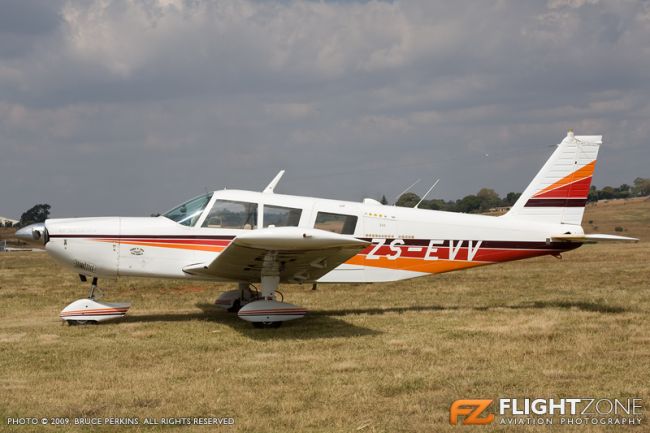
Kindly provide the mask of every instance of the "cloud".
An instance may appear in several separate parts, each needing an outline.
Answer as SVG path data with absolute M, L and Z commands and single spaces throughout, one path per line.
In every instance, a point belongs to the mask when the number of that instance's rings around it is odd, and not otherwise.
M 418 178 L 442 177 L 437 194 L 453 199 L 488 185 L 503 193 L 522 189 L 569 127 L 580 133 L 605 133 L 606 141 L 596 179 L 597 184 L 630 182 L 632 177 L 647 175 L 650 98 L 647 73 L 650 68 L 649 9 L 646 3 L 582 0 L 538 2 L 502 1 L 483 4 L 421 0 L 403 1 L 301 1 L 203 0 L 49 2 L 25 1 L 6 3 L 0 22 L 0 197 L 0 214 L 14 216 L 38 201 L 50 201 L 55 215 L 146 214 L 164 209 L 205 188 L 234 187 L 261 189 L 281 167 L 289 170 L 279 189 L 285 192 L 352 199 L 395 194 Z

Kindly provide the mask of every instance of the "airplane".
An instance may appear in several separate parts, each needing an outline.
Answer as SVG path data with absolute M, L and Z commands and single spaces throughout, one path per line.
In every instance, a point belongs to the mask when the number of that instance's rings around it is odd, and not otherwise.
M 602 137 L 598 135 L 576 135 L 570 131 L 508 212 L 500 216 L 457 213 L 384 205 L 372 199 L 355 202 L 276 194 L 274 190 L 285 171 L 280 171 L 263 191 L 222 190 L 199 195 L 157 217 L 112 217 L 51 219 L 22 228 L 15 234 L 18 238 L 41 244 L 54 259 L 78 273 L 82 281 L 92 278 L 89 296 L 69 304 L 59 316 L 70 324 L 85 324 L 123 317 L 131 306 L 127 303 L 113 304 L 96 301 L 95 294 L 99 277 L 150 277 L 205 280 L 237 283 L 237 287 L 220 295 L 215 304 L 258 327 L 277 327 L 285 321 L 301 318 L 307 313 L 304 308 L 285 302 L 278 284 L 355 283 L 389 282 L 546 255 L 559 256 L 584 244 L 603 241 L 639 241 L 634 238 L 602 234 L 585 234 L 581 224 Z

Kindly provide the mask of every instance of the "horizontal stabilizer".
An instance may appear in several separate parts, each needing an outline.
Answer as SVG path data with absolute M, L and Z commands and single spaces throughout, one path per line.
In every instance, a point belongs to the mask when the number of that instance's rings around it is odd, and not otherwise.
M 558 242 L 592 243 L 603 242 L 637 242 L 640 240 L 636 238 L 622 236 L 602 234 L 572 234 L 568 235 L 559 235 L 551 237 L 551 241 Z

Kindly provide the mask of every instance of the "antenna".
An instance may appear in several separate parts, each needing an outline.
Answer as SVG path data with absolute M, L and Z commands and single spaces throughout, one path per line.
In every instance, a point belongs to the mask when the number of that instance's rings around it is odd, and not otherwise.
M 263 193 L 268 193 L 272 194 L 274 191 L 274 189 L 277 185 L 285 172 L 285 170 L 281 170 L 273 179 L 267 186 L 264 190 Z
M 400 193 L 395 197 L 395 202 L 405 193 L 407 192 L 422 180 L 418 179 L 412 184 Z
M 414 208 L 418 208 L 418 207 L 425 199 L 432 190 L 433 190 L 440 180 L 441 179 L 437 179 L 434 183 L 424 195 L 421 199 L 414 207 Z

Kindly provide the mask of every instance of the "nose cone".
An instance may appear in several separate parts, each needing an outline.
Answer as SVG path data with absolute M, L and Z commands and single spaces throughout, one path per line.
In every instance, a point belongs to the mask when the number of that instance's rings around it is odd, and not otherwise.
M 26 242 L 34 244 L 34 243 L 44 245 L 47 241 L 47 231 L 44 223 L 35 223 L 20 229 L 16 232 L 15 236 L 19 239 Z

